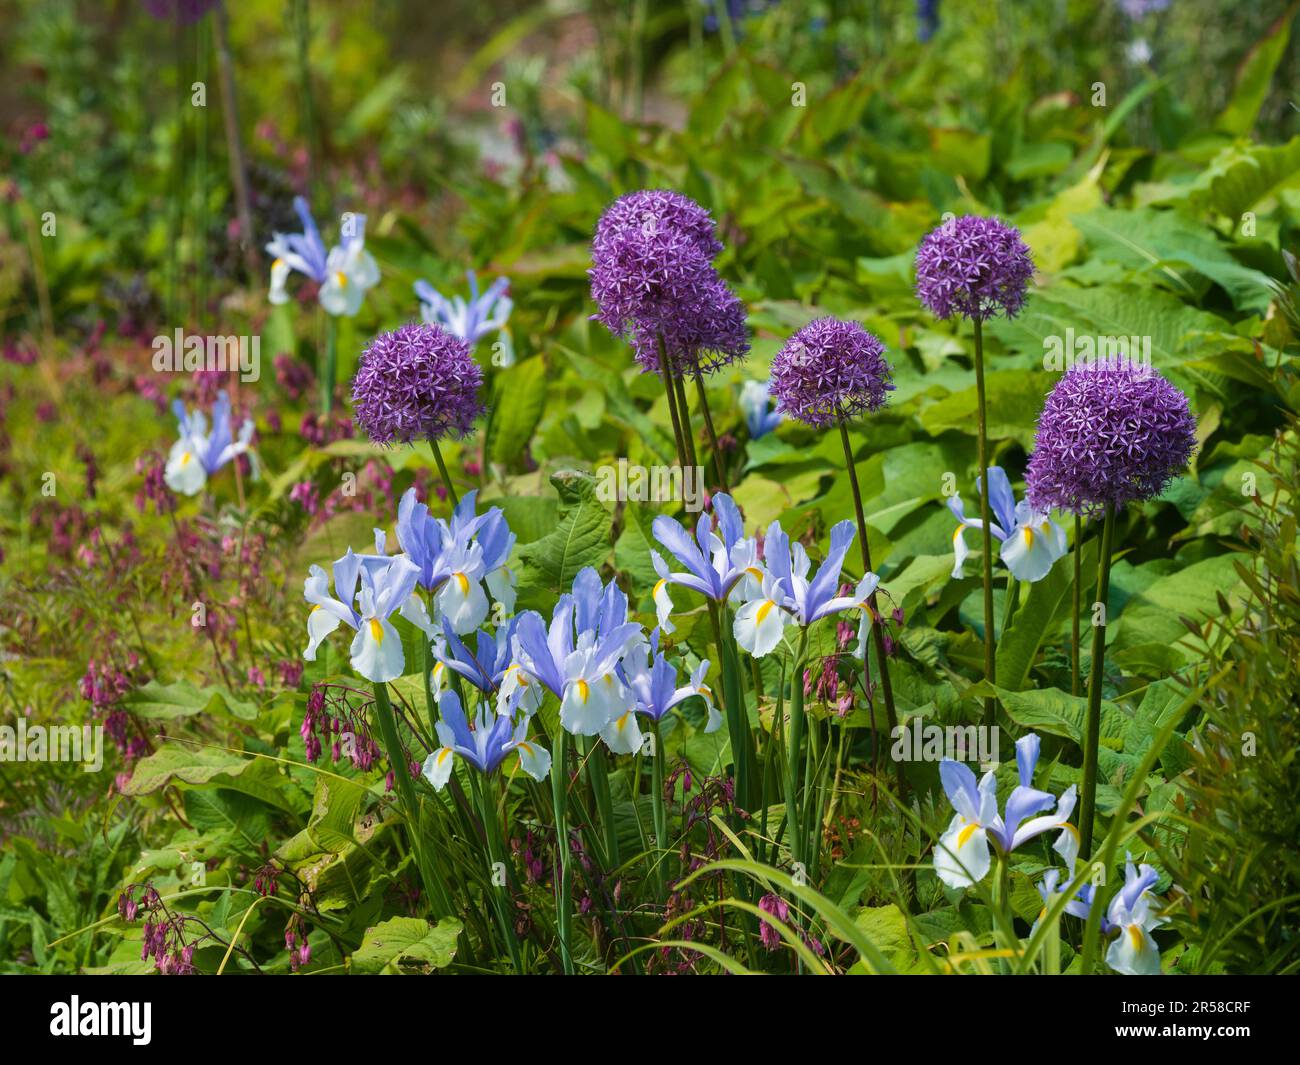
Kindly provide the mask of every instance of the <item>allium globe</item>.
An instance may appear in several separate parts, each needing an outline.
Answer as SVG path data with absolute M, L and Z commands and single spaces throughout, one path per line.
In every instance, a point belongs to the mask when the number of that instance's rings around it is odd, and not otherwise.
M 646 372 L 662 372 L 659 344 L 663 344 L 673 376 L 707 374 L 746 355 L 749 348 L 743 304 L 714 270 L 711 260 L 721 249 L 712 219 L 704 209 L 682 195 L 657 189 L 625 195 L 609 207 L 598 223 L 592 245 L 591 291 L 599 312 L 594 316 L 617 337 L 630 341 L 638 362 Z
M 424 439 L 436 440 L 448 436 L 459 438 L 471 432 L 473 421 L 485 411 L 479 397 L 483 376 L 466 343 L 433 325 L 409 323 L 394 331 L 377 335 L 362 355 L 353 384 L 353 398 L 357 420 L 373 442 L 382 444 L 407 443 Z
M 982 322 L 1000 312 L 1010 319 L 1020 312 L 1034 267 L 1029 249 L 1016 228 L 993 218 L 966 215 L 949 220 L 931 231 L 922 241 L 915 258 L 917 296 L 939 319 L 947 319 L 956 314 Z
M 1029 501 L 1036 510 L 1058 509 L 1088 515 L 1158 496 L 1187 465 L 1196 445 L 1196 424 L 1186 396 L 1156 371 L 1142 365 L 1077 364 L 1062 376 L 1048 396 L 1038 423 L 1035 446 L 1028 463 L 1026 484 Z
M 883 342 L 858 324 L 827 317 L 813 321 L 793 335 L 773 360 L 770 391 L 777 401 L 777 411 L 819 428 L 831 426 L 841 419 L 850 419 L 861 413 L 874 412 L 885 404 L 888 392 L 894 388 Z

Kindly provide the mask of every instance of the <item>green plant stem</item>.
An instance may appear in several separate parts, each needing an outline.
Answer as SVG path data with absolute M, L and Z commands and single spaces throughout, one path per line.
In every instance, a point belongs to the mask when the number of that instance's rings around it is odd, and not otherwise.
M 804 709 L 803 672 L 807 653 L 808 637 L 806 628 L 801 628 L 799 645 L 791 673 L 790 725 L 786 745 L 786 817 L 791 843 L 792 862 L 797 865 L 804 862 L 799 812 L 800 783 L 799 779 L 800 767 L 805 764 L 800 756 L 804 723 Z
M 432 676 L 434 665 L 434 658 L 427 635 L 421 633 L 419 641 L 421 646 L 421 663 L 423 676 L 427 718 L 432 735 L 436 735 L 437 703 L 433 687 Z
M 574 971 L 570 941 L 571 903 L 571 878 L 570 855 L 567 821 L 567 788 L 569 780 L 567 762 L 567 734 L 561 725 L 556 728 L 552 741 L 553 757 L 551 775 L 553 815 L 555 820 L 557 861 L 559 865 L 556 899 L 556 920 L 562 969 L 565 975 L 572 975 Z
M 699 465 L 695 443 L 695 436 L 691 426 L 688 400 L 686 395 L 684 383 L 680 376 L 673 379 L 673 386 L 675 390 L 679 416 L 681 423 L 682 442 L 685 450 L 687 464 L 692 467 L 698 467 Z
M 662 335 L 658 339 L 660 375 L 665 388 L 673 431 L 679 466 L 684 470 L 687 465 L 687 454 L 683 438 L 681 420 L 677 405 L 677 394 L 674 387 L 669 360 Z
M 654 751 L 652 761 L 652 804 L 654 827 L 654 846 L 651 852 L 658 892 L 657 898 L 662 904 L 666 899 L 666 882 L 667 876 L 666 863 L 668 827 L 664 784 L 665 780 L 664 765 L 665 759 L 660 722 L 656 720 L 653 726 Z
M 1081 548 L 1082 520 L 1080 515 L 1076 514 L 1074 520 L 1073 563 L 1072 616 L 1072 695 L 1076 697 L 1080 694 L 1081 684 L 1080 647 L 1081 642 L 1080 627 L 1080 618 L 1082 597 Z
M 508 870 L 501 819 L 497 804 L 495 778 L 493 774 L 476 774 L 471 777 L 478 802 L 489 859 L 488 891 L 492 892 L 494 905 L 501 931 L 515 972 L 520 975 L 525 974 L 518 940 L 511 915 L 513 906 L 508 897 L 510 889 L 508 874 L 505 884 L 496 884 L 497 864 Z
M 898 724 L 888 660 L 885 652 L 883 626 L 884 622 L 878 607 L 877 593 L 873 591 L 868 599 L 872 615 L 872 641 L 879 665 L 882 697 L 885 705 L 887 723 L 891 739 Z M 867 528 L 854 456 L 845 420 L 841 418 L 838 423 L 854 502 L 860 551 L 864 573 L 873 572 Z M 900 801 L 906 801 L 908 788 L 902 762 L 895 760 L 895 773 L 898 784 Z M 864 655 L 864 683 L 867 679 L 868 664 Z
M 1001 628 L 1001 632 L 1004 637 L 1017 611 L 1018 587 L 1018 581 L 1008 570 L 1006 592 L 1006 600 L 1004 604 L 1004 614 Z
M 321 409 L 323 415 L 328 415 L 332 412 L 337 372 L 337 320 L 334 315 L 326 313 L 324 341 L 324 347 L 320 363 L 319 381 Z
M 412 846 L 423 884 L 436 916 L 440 918 L 453 915 L 454 910 L 434 863 L 427 857 L 420 834 L 418 804 L 411 781 L 404 750 L 397 731 L 395 715 L 387 693 L 386 684 L 376 682 L 373 686 L 376 716 L 381 738 L 392 769 L 396 788 L 407 819 Z
M 459 506 L 459 497 L 449 473 L 436 438 L 430 437 L 429 443 L 442 480 L 446 489 L 453 508 Z
M 974 357 L 977 397 L 977 458 L 980 474 L 980 499 L 983 585 L 985 676 L 990 683 L 996 683 L 996 664 L 994 622 L 992 565 L 993 560 L 988 472 L 988 454 L 982 328 L 981 320 L 974 319 Z M 984 700 L 984 725 L 990 728 L 995 722 L 995 699 L 990 697 Z
M 702 376 L 697 375 L 695 379 L 701 412 L 704 420 L 712 451 L 714 473 L 719 490 L 725 493 L 731 492 L 724 472 L 723 458 L 707 399 L 707 395 Z
M 259 266 L 259 257 L 253 229 L 247 171 L 239 123 L 233 64 L 230 50 L 227 11 L 224 2 L 217 4 L 212 15 L 218 65 L 219 85 L 222 99 L 223 119 L 231 181 L 235 197 L 236 213 L 240 229 L 240 244 L 249 276 L 256 278 Z
M 1081 855 L 1091 856 L 1095 811 L 1102 690 L 1106 641 L 1106 617 L 1112 548 L 1116 514 L 1113 505 L 1107 505 L 1103 522 L 1097 584 L 1097 602 L 1103 606 L 1099 624 L 1094 624 L 1093 640 L 1089 676 L 1087 713 L 1084 750 L 1083 781 L 1080 821 Z
M 729 639 L 729 624 L 726 617 L 726 605 L 708 600 L 707 605 L 723 682 L 723 698 L 736 776 L 736 801 L 746 810 L 754 808 L 750 792 L 751 773 L 754 757 L 746 710 L 734 656 L 734 641 Z
M 584 756 L 602 825 L 605 844 L 605 854 L 608 870 L 616 869 L 620 864 L 619 844 L 613 813 L 613 806 L 608 777 L 608 766 L 605 749 L 598 737 L 589 737 L 586 742 Z

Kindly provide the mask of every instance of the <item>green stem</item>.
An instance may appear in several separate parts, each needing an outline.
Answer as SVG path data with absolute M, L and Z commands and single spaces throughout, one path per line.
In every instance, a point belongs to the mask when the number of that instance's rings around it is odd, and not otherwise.
M 608 767 L 605 750 L 599 737 L 589 737 L 586 743 L 585 762 L 588 768 L 599 815 L 601 819 L 605 843 L 605 854 L 608 870 L 616 869 L 620 864 L 619 846 L 613 812 L 613 806 L 608 777 Z
M 877 593 L 873 590 L 868 600 L 872 615 L 872 641 L 879 665 L 881 688 L 891 740 L 898 723 L 890 672 L 884 644 L 883 619 L 878 607 Z M 838 423 L 854 502 L 860 551 L 864 573 L 873 572 L 867 528 L 854 456 L 845 421 L 842 417 Z M 906 801 L 908 787 L 902 761 L 894 761 L 900 801 Z M 867 676 L 867 663 L 864 656 L 864 684 L 870 680 Z
M 562 727 L 557 727 L 552 741 L 553 757 L 551 776 L 553 813 L 556 829 L 556 850 L 560 873 L 557 885 L 557 930 L 562 968 L 565 975 L 572 975 L 574 970 L 570 942 L 571 900 L 571 882 L 570 853 L 567 822 L 567 799 L 568 771 L 566 760 L 566 748 L 567 734 Z
M 652 804 L 654 827 L 654 847 L 651 853 L 655 871 L 659 902 L 666 901 L 666 857 L 668 832 L 666 803 L 664 793 L 665 774 L 664 769 L 665 758 L 660 723 L 656 720 L 653 726 L 654 748 L 652 762 Z
M 1081 549 L 1082 520 L 1080 515 L 1076 514 L 1074 520 L 1072 609 L 1072 696 L 1079 697 L 1081 687 L 1080 648 L 1081 644 L 1080 627 L 1081 599 L 1082 594 Z
M 434 660 L 430 643 L 426 634 L 421 633 L 419 641 L 422 649 L 421 659 L 426 705 L 426 714 L 431 732 L 436 736 L 437 706 L 432 679 Z
M 725 605 L 708 600 L 707 605 L 723 682 L 723 697 L 736 779 L 736 803 L 748 810 L 754 808 L 750 792 L 751 769 L 754 759 L 746 709 L 739 685 L 738 673 L 733 655 L 734 642 L 729 639 Z
M 980 499 L 983 583 L 985 666 L 985 677 L 991 683 L 996 683 L 996 671 L 992 567 L 993 557 L 988 472 L 988 454 L 983 350 L 981 321 L 977 318 L 974 322 L 975 371 L 976 375 L 978 444 L 977 457 L 980 474 Z M 984 700 L 984 725 L 990 728 L 995 722 L 995 699 L 990 697 Z
M 659 335 L 658 344 L 661 379 L 665 388 L 679 465 L 684 470 L 687 465 L 687 453 L 683 439 L 681 421 L 677 405 L 677 394 L 674 387 L 669 360 L 663 338 Z
M 786 818 L 791 842 L 792 862 L 797 865 L 803 862 L 803 850 L 799 824 L 799 774 L 803 761 L 800 756 L 804 719 L 803 672 L 807 654 L 808 636 L 806 627 L 800 630 L 799 648 L 794 661 L 791 678 L 791 700 L 790 723 L 786 748 Z
M 1084 751 L 1083 782 L 1080 821 L 1081 855 L 1091 856 L 1093 826 L 1095 818 L 1095 799 L 1097 782 L 1101 703 L 1106 641 L 1106 619 L 1112 546 L 1116 513 L 1113 505 L 1107 505 L 1103 522 L 1097 584 L 1097 601 L 1102 607 L 1099 624 L 1094 624 L 1093 642 L 1089 674 L 1088 701 Z
M 1006 591 L 1006 601 L 1004 605 L 1004 614 L 1001 628 L 1001 632 L 1004 637 L 1013 619 L 1017 609 L 1018 589 L 1018 584 L 1014 576 L 1008 571 Z
M 454 910 L 436 867 L 426 855 L 419 829 L 419 808 L 412 784 L 404 750 L 398 734 L 395 717 L 387 692 L 386 684 L 375 682 L 374 687 L 376 717 L 382 741 L 393 773 L 395 786 L 406 815 L 413 850 L 424 887 L 433 907 L 435 915 L 440 918 L 453 915 Z
M 726 493 L 730 492 L 724 471 L 722 455 L 707 399 L 707 395 L 702 376 L 696 375 L 695 380 L 700 406 L 712 450 L 713 465 L 716 482 L 720 491 Z
M 689 406 L 682 377 L 676 377 L 673 381 L 677 401 L 679 418 L 681 423 L 682 441 L 686 453 L 687 465 L 698 468 L 699 464 L 695 444 L 695 437 L 691 426 Z
M 519 944 L 511 915 L 513 906 L 508 896 L 510 891 L 509 875 L 504 883 L 497 884 L 497 864 L 506 869 L 507 862 L 501 821 L 497 805 L 495 779 L 493 774 L 475 775 L 471 777 L 479 804 L 489 858 L 489 871 L 488 890 L 493 893 L 494 906 L 512 965 L 518 975 L 525 974 Z
M 436 438 L 430 437 L 429 443 L 441 477 L 452 505 L 453 509 L 459 505 L 459 498 L 449 473 Z

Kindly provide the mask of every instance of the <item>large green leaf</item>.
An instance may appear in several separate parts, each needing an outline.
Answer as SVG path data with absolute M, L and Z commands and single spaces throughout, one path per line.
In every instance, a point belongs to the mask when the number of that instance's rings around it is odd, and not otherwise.
M 455 955 L 456 941 L 462 930 L 461 922 L 451 918 L 444 918 L 435 925 L 420 918 L 394 917 L 366 930 L 362 944 L 351 957 L 351 967 L 356 973 L 379 974 L 425 973 L 448 966 Z

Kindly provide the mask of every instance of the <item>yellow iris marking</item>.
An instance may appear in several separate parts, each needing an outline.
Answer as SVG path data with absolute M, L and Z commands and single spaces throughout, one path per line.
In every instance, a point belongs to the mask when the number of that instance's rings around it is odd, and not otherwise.
M 469 591 L 469 581 L 465 574 L 457 572 L 453 575 L 459 586 L 461 595 L 467 595 Z
M 706 685 L 701 684 L 698 690 L 701 695 L 707 699 L 712 700 L 712 690 Z
M 372 618 L 369 622 L 370 632 L 372 637 L 377 644 L 382 644 L 384 634 L 381 622 L 376 618 Z
M 272 269 L 277 269 L 283 267 L 285 261 L 281 258 L 276 258 L 272 264 Z
M 761 580 L 763 576 L 762 570 L 756 567 L 747 567 L 745 572 L 751 575 L 757 579 Z
M 661 579 L 656 582 L 652 595 L 657 596 L 668 582 L 666 579 Z
M 1138 924 L 1130 924 L 1127 929 L 1131 940 L 1135 949 L 1141 950 L 1144 945 L 1144 934 L 1141 928 Z
M 314 604 L 311 608 L 310 613 L 314 613 L 322 608 L 320 604 Z
M 453 752 L 450 748 L 444 747 L 438 751 L 436 758 L 436 764 L 441 765 Z
M 765 600 L 758 608 L 756 615 L 756 623 L 760 625 L 775 606 L 772 600 Z
M 1026 526 L 1022 529 L 1026 547 L 1032 548 L 1034 544 L 1032 527 Z
M 1076 842 L 1081 845 L 1081 837 L 1077 828 L 1072 823 L 1066 822 L 1061 826 L 1070 831 Z
M 616 728 L 621 732 L 626 726 L 630 713 L 630 711 L 620 717 L 616 723 Z
M 191 453 L 187 451 L 182 454 L 180 462 L 180 466 L 185 466 L 191 459 Z
M 963 828 L 958 836 L 957 845 L 959 849 L 966 844 L 974 833 L 980 826 L 976 823 L 970 823 Z
M 576 684 L 580 700 L 584 703 L 588 701 L 590 690 L 588 682 L 584 679 L 577 679 Z
M 963 525 L 959 525 L 954 531 L 952 539 L 955 545 L 958 542 L 965 528 Z
M 518 745 L 518 749 L 522 751 L 531 757 L 534 753 L 531 745 L 526 742 L 520 742 Z
M 347 286 L 347 279 L 345 275 L 342 271 L 336 271 L 335 278 L 338 285 L 342 288 Z

